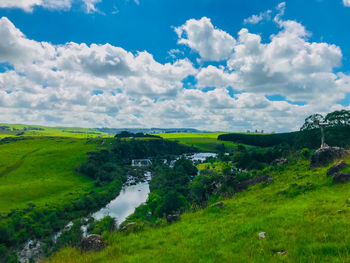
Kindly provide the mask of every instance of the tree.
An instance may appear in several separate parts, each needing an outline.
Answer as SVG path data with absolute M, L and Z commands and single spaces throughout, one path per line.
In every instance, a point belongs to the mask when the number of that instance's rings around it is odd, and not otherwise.
M 327 122 L 329 127 L 349 126 L 350 126 L 350 111 L 346 110 L 341 110 L 339 111 L 335 111 L 331 113 L 327 114 L 327 115 L 325 118 L 325 122 Z
M 304 123 L 302 127 L 299 129 L 302 131 L 316 129 L 320 128 L 320 122 L 321 124 L 324 120 L 324 117 L 320 114 L 313 114 L 306 118 Z

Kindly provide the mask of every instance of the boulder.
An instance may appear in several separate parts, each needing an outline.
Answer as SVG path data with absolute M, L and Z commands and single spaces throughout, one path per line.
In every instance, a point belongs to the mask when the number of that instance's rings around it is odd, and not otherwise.
M 260 232 L 259 235 L 259 239 L 266 239 L 266 232 Z
M 330 168 L 327 171 L 327 176 L 332 176 L 342 170 L 346 168 L 347 165 L 346 164 L 344 161 L 341 161 L 335 164 Z
M 80 246 L 82 252 L 93 251 L 98 251 L 102 250 L 106 246 L 104 241 L 100 235 L 99 235 L 91 234 L 93 235 L 89 235 L 82 239 Z
M 169 216 L 168 214 L 166 218 L 168 223 L 172 223 L 178 221 L 180 219 L 180 215 L 178 214 L 170 214 Z
M 350 181 L 350 173 L 338 173 L 334 175 L 333 179 L 333 183 L 345 183 L 349 181 Z
M 319 149 L 312 155 L 310 166 L 312 168 L 322 167 L 320 166 L 326 166 L 338 159 L 345 157 L 347 155 L 347 151 L 343 148 L 337 147 L 324 147 Z

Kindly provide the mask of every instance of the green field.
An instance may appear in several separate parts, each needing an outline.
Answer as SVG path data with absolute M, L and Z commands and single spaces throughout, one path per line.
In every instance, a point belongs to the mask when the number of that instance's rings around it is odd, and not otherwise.
M 223 144 L 225 147 L 226 151 L 228 151 L 232 150 L 236 148 L 237 144 L 232 142 L 228 142 L 218 141 L 217 138 L 220 135 L 226 133 L 164 133 L 162 134 L 157 134 L 160 136 L 165 139 L 176 141 L 177 141 L 182 144 L 189 146 L 193 146 L 197 148 L 201 151 L 210 152 L 217 152 L 219 147 Z
M 4 213 L 8 212 L 12 209 L 20 209 L 26 207 L 28 203 L 32 203 L 39 207 L 48 204 L 59 204 L 62 200 L 69 199 L 71 200 L 85 192 L 92 187 L 92 181 L 75 173 L 75 168 L 85 160 L 87 152 L 95 150 L 96 144 L 87 144 L 85 140 L 54 137 L 36 137 L 38 138 L 27 139 L 0 145 L 0 212 Z
M 56 136 L 60 137 L 83 138 L 106 137 L 110 137 L 111 135 L 104 133 L 92 128 L 65 127 L 51 127 L 34 125 L 12 124 L 0 124 L 0 126 L 7 126 L 13 129 L 17 129 L 18 130 L 6 131 L 0 131 L 0 139 L 5 137 L 16 136 L 19 132 L 24 132 L 24 134 L 19 136 Z M 31 130 L 23 131 L 23 129 L 29 127 L 42 129 L 44 130 Z

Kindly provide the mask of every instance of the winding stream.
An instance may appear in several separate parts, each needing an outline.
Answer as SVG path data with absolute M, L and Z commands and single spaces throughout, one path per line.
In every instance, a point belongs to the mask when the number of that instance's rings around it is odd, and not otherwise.
M 126 218 L 134 212 L 136 208 L 146 201 L 150 191 L 148 182 L 143 182 L 145 183 L 140 183 L 135 185 L 127 186 L 123 188 L 117 198 L 111 201 L 108 205 L 91 216 L 97 220 L 101 219 L 106 216 L 110 216 L 117 219 L 118 224 L 123 222 Z

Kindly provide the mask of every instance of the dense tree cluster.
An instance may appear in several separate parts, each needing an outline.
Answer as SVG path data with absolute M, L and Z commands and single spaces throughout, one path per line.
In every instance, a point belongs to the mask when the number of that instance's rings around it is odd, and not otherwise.
M 315 114 L 311 115 L 305 119 L 305 123 L 303 125 L 300 130 L 303 131 L 307 130 L 318 129 L 320 126 L 320 122 L 325 127 L 337 127 L 350 126 L 350 111 L 348 110 L 341 110 L 339 111 L 335 111 L 328 114 L 324 117 L 320 114 Z
M 274 134 L 267 134 L 263 135 L 257 134 L 241 134 L 239 133 L 225 134 L 218 136 L 218 140 L 227 141 L 262 147 L 272 147 L 281 144 L 287 144 L 296 149 L 308 148 L 315 149 L 320 146 L 321 137 L 320 124 L 324 127 L 324 131 L 327 145 L 346 147 L 350 146 L 350 127 L 350 111 L 344 110 L 337 111 L 327 114 L 325 118 L 319 114 L 312 115 L 305 119 L 305 122 L 299 132 L 295 132 Z

